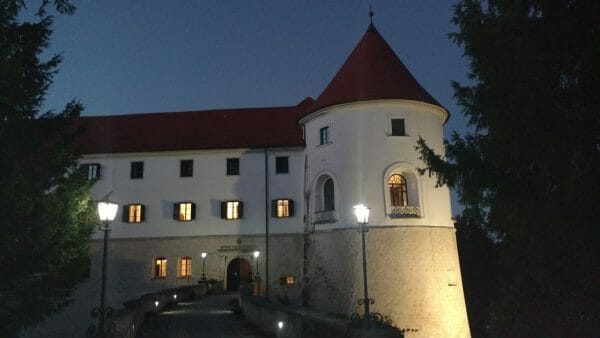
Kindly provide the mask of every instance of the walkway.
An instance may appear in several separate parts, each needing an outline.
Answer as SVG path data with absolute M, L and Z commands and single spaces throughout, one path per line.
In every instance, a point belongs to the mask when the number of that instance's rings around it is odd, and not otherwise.
M 228 295 L 210 295 L 203 299 L 186 302 L 181 302 L 176 305 L 163 311 L 155 316 L 147 318 L 138 331 L 137 338 L 165 337 L 170 338 L 197 338 L 201 337 L 212 338 L 262 338 L 266 337 L 244 321 L 239 319 L 231 312 L 229 302 L 238 296 L 230 294 Z

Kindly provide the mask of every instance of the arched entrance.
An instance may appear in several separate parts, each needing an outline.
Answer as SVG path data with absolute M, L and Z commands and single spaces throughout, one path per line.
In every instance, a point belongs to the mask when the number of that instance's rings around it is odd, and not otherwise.
M 252 282 L 252 268 L 250 263 L 246 259 L 240 258 L 235 258 L 228 264 L 227 269 L 227 291 L 237 291 L 241 285 L 243 285 Z

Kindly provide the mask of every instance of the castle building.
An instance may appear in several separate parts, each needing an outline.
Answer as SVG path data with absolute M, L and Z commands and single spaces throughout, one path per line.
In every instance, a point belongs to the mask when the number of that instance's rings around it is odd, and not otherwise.
M 414 147 L 420 136 L 438 153 L 443 153 L 443 126 L 450 114 L 414 78 L 372 24 L 318 99 L 307 98 L 295 106 L 85 117 L 81 118 L 87 130 L 83 142 L 85 155 L 81 161 L 88 169 L 89 179 L 94 179 L 93 196 L 98 199 L 108 194 L 120 207 L 110 235 L 107 304 L 116 307 L 147 292 L 196 283 L 202 278 L 224 280 L 229 291 L 260 275 L 264 294 L 275 301 L 281 300 L 325 312 L 347 315 L 363 311 L 356 301 L 362 297 L 361 242 L 352 206 L 363 203 L 370 208 L 367 238 L 369 293 L 375 302 L 370 309 L 391 319 L 400 328 L 411 329 L 407 337 L 470 337 L 448 189 L 436 186 L 435 179 L 417 174 L 417 168 L 423 165 Z M 55 319 L 82 331 L 90 324 L 85 318 L 70 320 L 74 316 L 86 316 L 98 300 L 102 246 L 101 231 L 92 238 L 92 276 L 76 292 L 77 300 Z

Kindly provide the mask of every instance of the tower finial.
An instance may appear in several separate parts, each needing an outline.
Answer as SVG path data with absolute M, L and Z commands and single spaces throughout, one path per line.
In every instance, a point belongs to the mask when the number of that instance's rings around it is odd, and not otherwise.
M 370 20 L 371 25 L 373 22 L 373 18 L 374 14 L 372 10 L 372 6 L 370 4 L 369 7 L 369 13 L 368 13 Z

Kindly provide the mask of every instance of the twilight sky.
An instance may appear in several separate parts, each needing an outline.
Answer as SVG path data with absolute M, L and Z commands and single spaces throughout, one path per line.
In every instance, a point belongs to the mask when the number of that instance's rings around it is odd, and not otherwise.
M 78 97 L 86 107 L 83 115 L 96 115 L 288 105 L 295 105 L 307 96 L 316 98 L 330 81 L 367 29 L 369 4 L 373 2 L 374 24 L 422 86 L 452 113 L 452 117 L 446 126 L 446 132 L 463 129 L 465 123 L 452 96 L 451 80 L 466 81 L 466 60 L 461 58 L 462 50 L 447 38 L 447 33 L 457 30 L 451 23 L 453 0 L 387 1 L 350 0 L 338 1 L 146 1 L 76 0 L 78 8 L 74 16 L 56 16 L 51 52 L 63 52 L 64 60 L 47 97 L 45 109 L 61 109 L 71 98 Z

